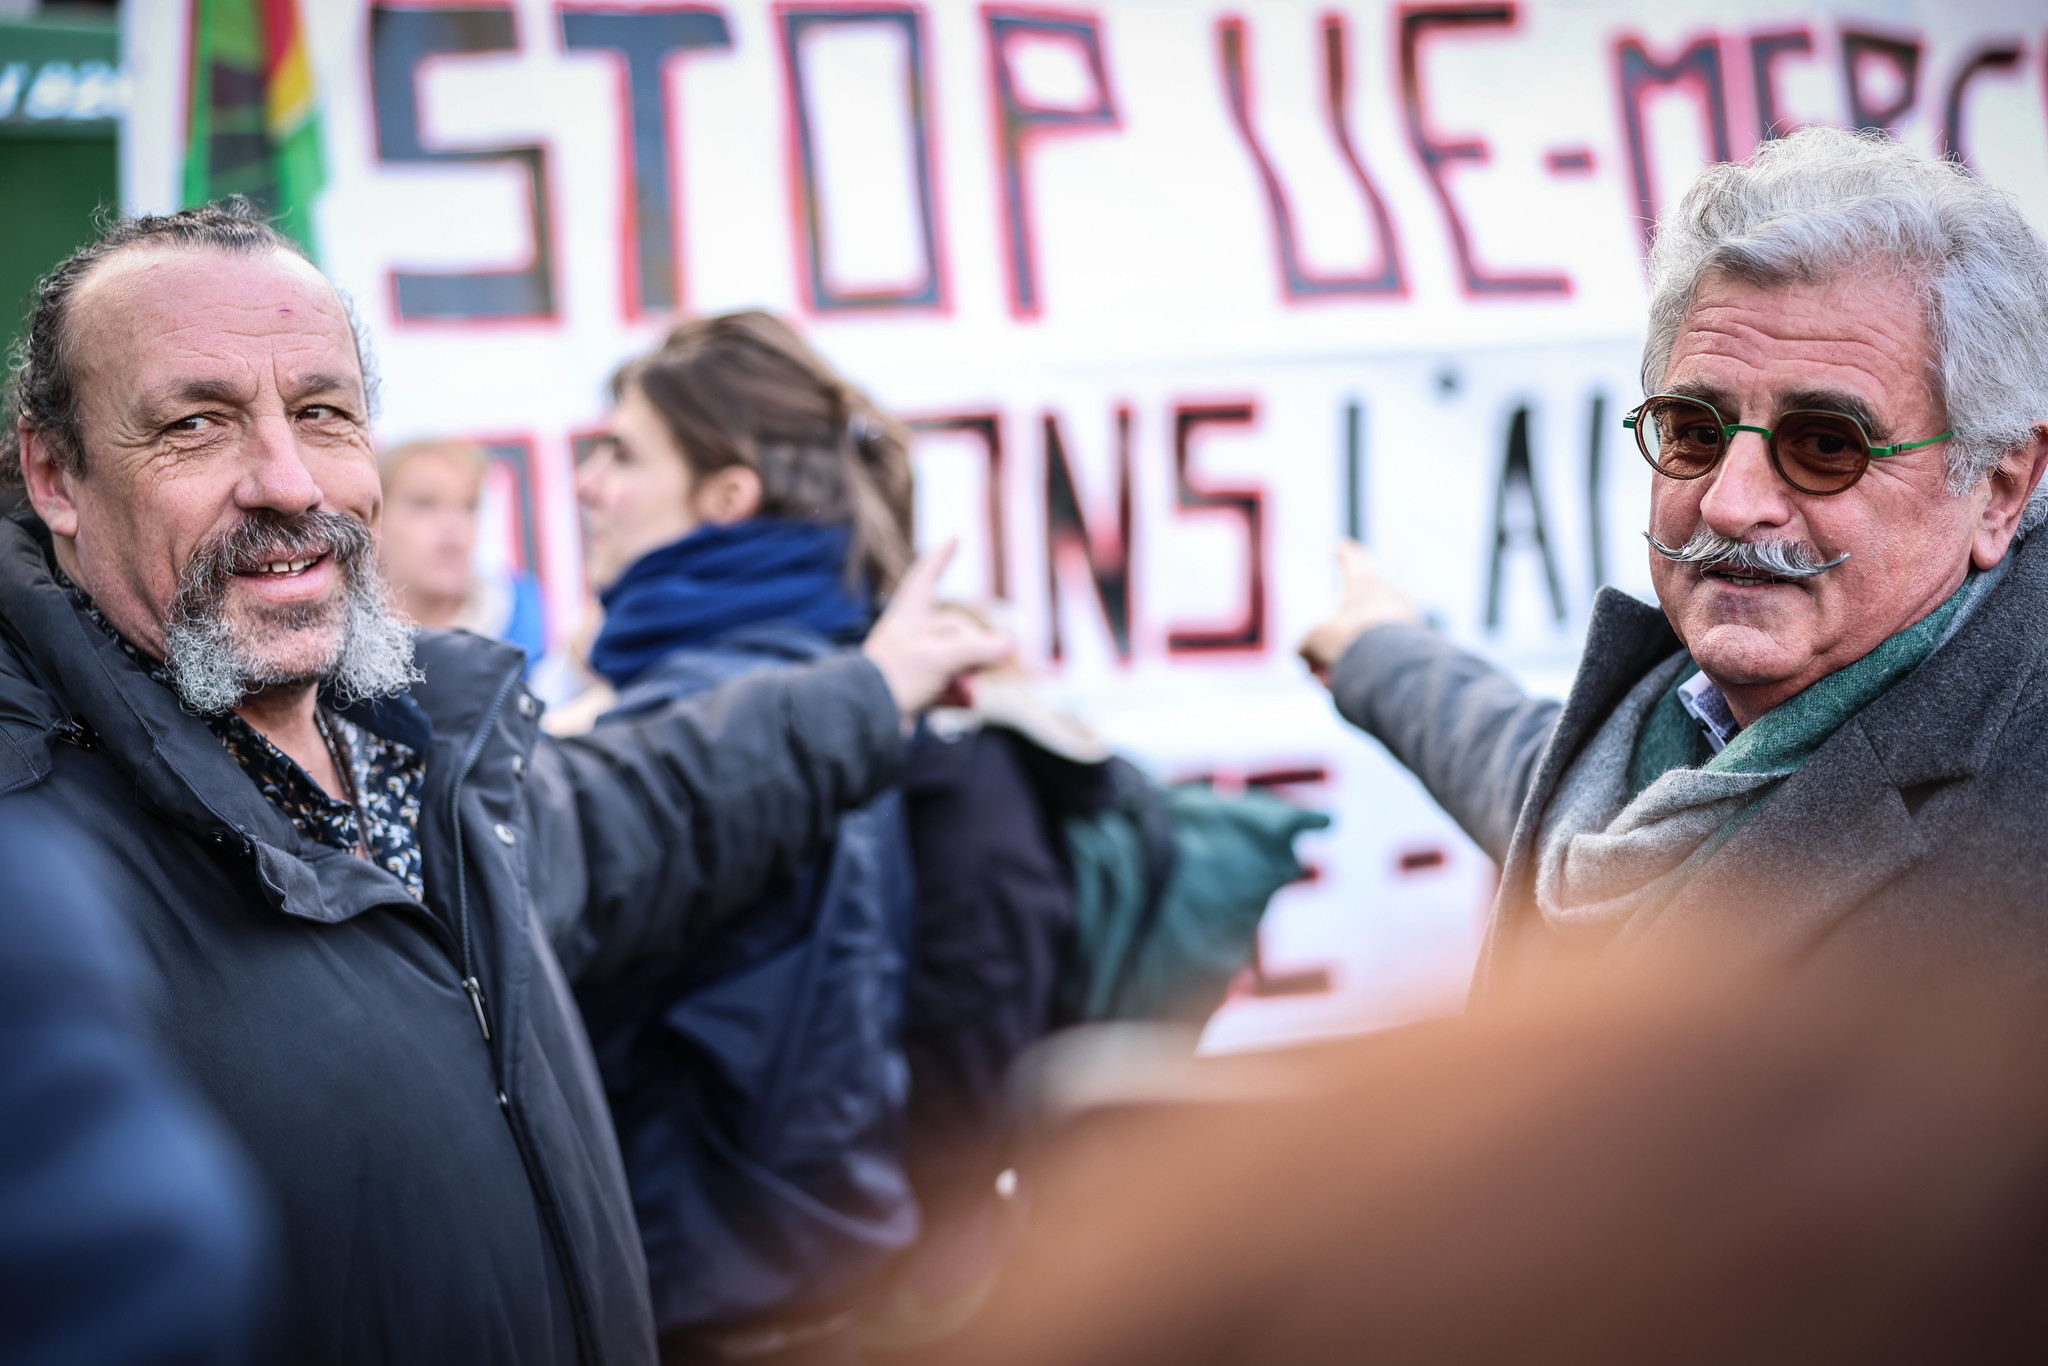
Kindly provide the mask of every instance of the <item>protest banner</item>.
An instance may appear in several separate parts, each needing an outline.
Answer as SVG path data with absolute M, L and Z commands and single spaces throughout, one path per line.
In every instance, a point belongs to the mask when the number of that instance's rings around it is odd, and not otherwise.
M 607 376 L 679 315 L 761 305 L 781 312 L 919 433 L 920 540 L 962 539 L 949 593 L 1003 598 L 1027 658 L 1063 700 L 1163 775 L 1267 786 L 1337 813 L 1335 829 L 1304 841 L 1314 875 L 1276 901 L 1257 963 L 1209 1031 L 1212 1046 L 1242 1046 L 1403 1018 L 1459 1000 L 1493 884 L 1492 866 L 1377 747 L 1343 727 L 1291 651 L 1333 600 L 1336 539 L 1367 541 L 1445 632 L 1561 695 L 1598 586 L 1648 595 L 1643 529 L 1651 476 L 1620 424 L 1635 401 L 1649 226 L 1702 168 L 1807 122 L 1882 129 L 1962 158 L 2016 190 L 2036 224 L 2048 224 L 2048 35 L 2040 7 L 1992 0 L 1784 2 L 1315 4 L 1118 0 L 1087 6 L 854 3 L 272 0 L 290 29 L 264 50 L 206 36 L 231 3 L 130 5 L 125 43 L 135 87 L 123 181 L 130 208 L 166 209 L 232 172 L 274 200 L 356 303 L 383 375 L 380 437 L 471 436 L 493 450 L 494 555 L 542 583 L 558 645 L 585 612 L 571 480 L 575 451 L 605 423 Z M 260 124 L 275 147 L 268 184 L 245 139 Z

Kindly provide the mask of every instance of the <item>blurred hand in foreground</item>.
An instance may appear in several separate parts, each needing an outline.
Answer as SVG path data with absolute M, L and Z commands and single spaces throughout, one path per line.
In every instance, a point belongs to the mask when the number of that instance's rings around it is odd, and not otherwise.
M 935 587 L 958 546 L 952 542 L 919 558 L 906 572 L 888 606 L 865 641 L 862 651 L 883 675 L 903 715 L 908 719 L 931 706 L 964 674 L 1002 662 L 1012 654 L 1014 646 L 1009 636 L 988 627 L 969 614 L 940 607 Z
M 1367 630 L 1377 626 L 1396 623 L 1421 624 L 1421 615 L 1405 594 L 1391 581 L 1371 554 L 1355 541 L 1339 541 L 1337 554 L 1344 581 L 1342 597 L 1335 611 L 1305 635 L 1297 651 L 1320 682 L 1328 686 L 1332 669 L 1357 638 Z

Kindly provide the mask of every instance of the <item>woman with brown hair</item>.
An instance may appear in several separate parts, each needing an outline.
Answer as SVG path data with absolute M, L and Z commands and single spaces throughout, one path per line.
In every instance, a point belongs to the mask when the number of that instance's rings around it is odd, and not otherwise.
M 832 845 L 689 953 L 582 995 L 614 1114 L 647 1257 L 664 1363 L 743 1359 L 782 1366 L 853 1361 L 852 1318 L 886 1267 L 917 1235 L 917 1211 L 900 1155 L 908 1075 L 898 1041 L 916 895 L 899 791 L 843 817 Z M 747 312 L 690 321 L 616 374 L 611 429 L 578 468 L 590 575 L 606 613 L 590 662 L 617 692 L 610 715 L 635 714 L 750 671 L 816 658 L 858 644 L 911 558 L 911 476 L 904 432 L 772 315 Z
M 905 432 L 812 351 L 787 324 L 767 313 L 751 311 L 684 322 L 658 350 L 625 365 L 615 377 L 611 431 L 580 463 L 576 482 L 584 513 L 587 570 L 605 608 L 605 624 L 592 649 L 592 666 L 615 688 L 626 688 L 666 655 L 720 637 L 728 626 L 789 619 L 833 640 L 858 639 L 872 618 L 876 597 L 887 595 L 911 560 L 911 477 Z

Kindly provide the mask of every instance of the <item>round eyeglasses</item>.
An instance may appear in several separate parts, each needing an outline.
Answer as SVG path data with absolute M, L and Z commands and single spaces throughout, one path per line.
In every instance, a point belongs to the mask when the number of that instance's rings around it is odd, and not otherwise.
M 1640 450 L 1654 469 L 1668 477 L 1689 481 L 1710 474 L 1724 457 L 1736 432 L 1748 431 L 1764 436 L 1773 468 L 1794 490 L 1817 497 L 1843 493 L 1861 478 L 1871 461 L 1939 443 L 1957 434 L 1953 430 L 1925 440 L 1876 446 L 1859 420 L 1846 414 L 1819 410 L 1792 410 L 1781 415 L 1775 430 L 1724 422 L 1717 409 L 1703 400 L 1677 395 L 1654 395 L 1624 417 L 1622 425 L 1633 430 Z

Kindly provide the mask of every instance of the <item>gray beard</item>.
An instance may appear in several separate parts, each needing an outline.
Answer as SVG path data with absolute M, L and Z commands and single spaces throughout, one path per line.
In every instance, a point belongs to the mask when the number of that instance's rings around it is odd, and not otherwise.
M 337 513 L 315 512 L 289 518 L 257 513 L 203 545 L 187 566 L 164 626 L 165 662 L 172 686 L 186 707 L 205 716 L 230 712 L 251 694 L 265 689 L 320 686 L 330 689 L 338 705 L 399 693 L 421 677 L 414 665 L 411 627 L 395 612 L 376 568 L 369 531 L 352 518 Z M 264 624 L 287 631 L 319 626 L 338 612 L 341 626 L 330 655 L 315 668 L 286 670 L 267 663 L 226 618 L 226 594 L 235 569 L 268 560 L 300 558 L 309 552 L 329 554 L 343 578 L 344 594 L 340 605 L 322 604 L 267 615 Z

